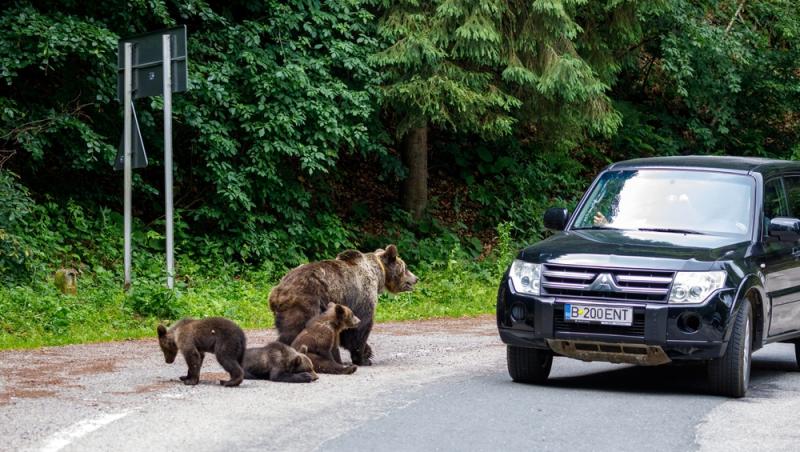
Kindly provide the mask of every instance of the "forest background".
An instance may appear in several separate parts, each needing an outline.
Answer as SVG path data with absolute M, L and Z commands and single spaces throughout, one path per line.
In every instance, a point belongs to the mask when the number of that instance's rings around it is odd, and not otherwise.
M 800 159 L 800 9 L 793 0 L 389 0 L 285 1 L 129 0 L 123 3 L 70 0 L 7 1 L 0 12 L 0 348 L 150 336 L 156 323 L 186 316 L 224 315 L 248 327 L 272 326 L 266 294 L 286 270 L 309 260 L 331 258 L 348 247 L 368 251 L 394 243 L 421 281 L 416 292 L 380 298 L 378 321 L 492 313 L 498 280 L 519 247 L 545 237 L 540 217 L 548 206 L 572 207 L 594 175 L 608 163 L 628 158 L 694 154 L 737 155 Z M 122 108 L 115 98 L 118 38 L 181 24 L 188 26 L 190 91 L 174 95 L 174 119 L 177 288 L 165 289 L 161 97 L 136 101 L 150 165 L 134 173 L 134 284 L 127 293 L 122 290 L 122 176 L 111 168 L 121 135 Z M 61 294 L 53 280 L 59 267 L 79 270 L 77 295 Z

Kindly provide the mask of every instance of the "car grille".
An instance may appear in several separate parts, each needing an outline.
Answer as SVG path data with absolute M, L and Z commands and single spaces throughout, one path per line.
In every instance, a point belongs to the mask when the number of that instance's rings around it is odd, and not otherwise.
M 668 297 L 674 274 L 670 271 L 661 271 L 600 268 L 545 264 L 543 269 L 541 283 L 542 295 L 583 299 L 599 299 L 613 301 L 667 302 Z
M 602 334 L 617 335 L 635 337 L 644 337 L 645 323 L 645 312 L 644 308 L 634 308 L 633 320 L 631 326 L 613 325 L 605 325 L 594 323 L 579 323 L 564 320 L 564 306 L 559 304 L 555 304 L 553 313 L 554 327 L 554 332 Z

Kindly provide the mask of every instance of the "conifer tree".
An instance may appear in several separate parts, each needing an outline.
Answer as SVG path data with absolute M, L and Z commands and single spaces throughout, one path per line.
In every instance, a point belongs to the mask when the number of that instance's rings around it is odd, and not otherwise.
M 617 51 L 638 38 L 637 2 L 613 0 L 587 2 L 583 0 L 386 0 L 378 29 L 379 34 L 386 42 L 386 47 L 374 56 L 374 62 L 388 73 L 384 89 L 386 103 L 397 119 L 396 133 L 402 144 L 404 161 L 409 171 L 404 188 L 404 206 L 416 219 L 422 215 L 427 203 L 427 133 L 430 126 L 491 139 L 523 129 L 550 150 L 569 150 L 589 134 L 612 134 L 620 120 L 606 94 L 619 68 Z

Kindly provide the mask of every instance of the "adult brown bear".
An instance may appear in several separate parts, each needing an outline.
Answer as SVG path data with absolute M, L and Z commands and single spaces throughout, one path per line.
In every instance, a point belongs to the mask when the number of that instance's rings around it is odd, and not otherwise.
M 389 245 L 385 250 L 379 249 L 372 253 L 363 253 L 353 250 L 344 251 L 333 260 L 326 260 L 302 265 L 288 272 L 270 293 L 269 302 L 279 334 L 279 341 L 289 345 L 304 328 L 309 320 L 324 311 L 330 302 L 349 307 L 360 320 L 359 327 L 343 331 L 340 336 L 340 344 L 350 352 L 353 365 L 370 365 L 373 353 L 367 342 L 373 323 L 375 308 L 380 294 L 385 290 L 395 293 L 412 290 L 419 279 L 409 271 L 400 257 L 396 245 Z M 335 357 L 339 353 L 338 347 L 334 352 Z

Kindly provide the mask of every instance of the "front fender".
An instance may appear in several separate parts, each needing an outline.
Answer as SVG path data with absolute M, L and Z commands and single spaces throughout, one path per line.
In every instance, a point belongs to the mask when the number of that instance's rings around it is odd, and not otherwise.
M 729 321 L 725 332 L 724 339 L 726 343 L 730 338 L 736 318 L 742 306 L 744 301 L 751 292 L 755 292 L 758 298 L 757 304 L 761 306 L 753 306 L 753 314 L 754 336 L 753 351 L 762 347 L 766 336 L 765 332 L 768 331 L 770 315 L 771 305 L 764 289 L 762 278 L 755 274 L 749 274 L 742 279 L 735 293 L 729 314 Z

